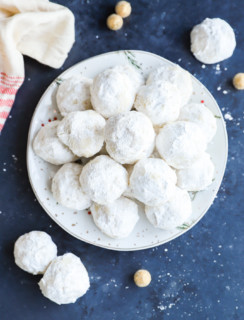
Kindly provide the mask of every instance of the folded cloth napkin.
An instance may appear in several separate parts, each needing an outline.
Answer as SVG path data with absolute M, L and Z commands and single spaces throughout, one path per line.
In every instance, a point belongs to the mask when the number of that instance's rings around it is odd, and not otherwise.
M 29 56 L 37 60 L 42 63 L 54 68 L 60 68 L 64 62 L 74 42 L 74 17 L 71 11 L 63 6 L 49 2 L 48 0 L 0 0 L 0 133 L 12 107 L 17 92 L 24 80 L 24 64 L 23 55 Z

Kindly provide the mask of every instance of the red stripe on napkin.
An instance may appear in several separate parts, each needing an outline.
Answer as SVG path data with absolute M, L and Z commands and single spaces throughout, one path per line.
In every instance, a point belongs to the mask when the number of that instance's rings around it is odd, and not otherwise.
M 12 79 L 16 79 L 14 80 L 18 79 L 23 80 L 23 77 L 19 76 L 9 76 L 4 72 L 0 72 L 0 74 L 7 78 Z
M 18 90 L 19 89 L 11 88 L 7 87 L 0 84 L 0 94 L 16 95 L 16 94 Z
M 4 106 L 9 107 L 11 107 L 14 101 L 14 96 L 13 99 L 11 99 L 5 100 L 0 98 L 0 107 Z
M 5 119 L 7 119 L 9 113 L 7 112 L 0 112 L 0 118 Z
M 14 76 L 9 76 L 5 73 L 4 72 L 0 72 L 0 74 L 0 133 L 8 116 L 15 99 L 16 94 L 18 90 L 22 84 L 24 80 L 24 77 Z M 2 110 L 3 110 L 5 106 L 7 108 L 3 111 L 1 111 Z

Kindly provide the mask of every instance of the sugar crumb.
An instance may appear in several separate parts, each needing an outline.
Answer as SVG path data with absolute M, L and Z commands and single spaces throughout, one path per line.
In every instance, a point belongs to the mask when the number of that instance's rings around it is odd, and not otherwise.
M 161 305 L 160 305 L 156 307 L 158 308 L 158 309 L 162 311 L 166 309 L 168 307 Z
M 233 120 L 233 118 L 231 114 L 232 113 L 227 112 L 224 116 L 225 119 L 231 121 Z

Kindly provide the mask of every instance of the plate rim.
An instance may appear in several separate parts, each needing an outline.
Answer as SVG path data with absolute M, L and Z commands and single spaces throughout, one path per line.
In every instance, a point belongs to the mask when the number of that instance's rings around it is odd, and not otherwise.
M 197 81 L 199 85 L 203 86 L 206 91 L 213 100 L 217 108 L 220 112 L 223 127 L 225 144 L 225 156 L 223 169 L 222 176 L 220 180 L 214 193 L 213 199 L 209 207 L 205 210 L 202 213 L 187 229 L 182 229 L 177 233 L 170 237 L 164 241 L 160 241 L 155 244 L 150 244 L 142 247 L 130 248 L 109 247 L 98 243 L 94 243 L 90 241 L 77 236 L 72 231 L 68 229 L 60 222 L 54 216 L 40 199 L 35 189 L 30 172 L 30 150 L 31 146 L 30 129 L 32 126 L 38 107 L 41 103 L 47 91 L 52 87 L 54 82 L 59 78 L 60 78 L 67 72 L 74 68 L 78 65 L 85 62 L 105 55 L 123 53 L 129 51 L 135 53 L 139 53 L 148 55 L 153 56 L 174 65 L 178 64 L 156 54 L 147 51 L 139 50 L 128 49 L 126 50 L 119 50 L 111 51 L 96 55 L 83 60 L 76 63 L 59 74 L 48 86 L 41 96 L 34 110 L 29 126 L 27 141 L 26 153 L 26 157 L 27 171 L 29 181 L 34 194 L 40 205 L 52 220 L 57 224 L 65 231 L 72 236 L 79 240 L 94 246 L 114 251 L 120 251 L 124 252 L 131 251 L 138 251 L 152 248 L 157 247 L 164 244 L 169 242 L 179 237 L 187 232 L 193 228 L 203 217 L 206 213 L 211 207 L 214 201 L 222 183 L 225 174 L 228 156 L 228 134 L 226 128 L 225 121 L 219 106 L 216 100 L 206 86 L 204 85 L 195 77 L 189 72 L 192 78 Z

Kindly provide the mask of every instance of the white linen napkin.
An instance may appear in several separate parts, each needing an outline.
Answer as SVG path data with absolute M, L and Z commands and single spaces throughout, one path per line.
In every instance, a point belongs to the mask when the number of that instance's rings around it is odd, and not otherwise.
M 60 68 L 64 62 L 75 40 L 74 21 L 74 17 L 71 11 L 65 7 L 45 0 L 0 0 L 0 133 L 2 129 L 14 102 L 15 96 L 24 79 L 24 64 L 23 55 L 29 56 L 37 60 L 42 63 L 54 68 Z

